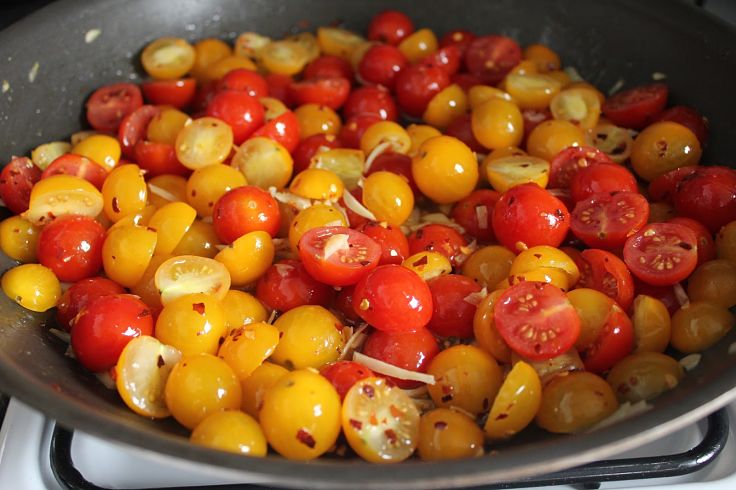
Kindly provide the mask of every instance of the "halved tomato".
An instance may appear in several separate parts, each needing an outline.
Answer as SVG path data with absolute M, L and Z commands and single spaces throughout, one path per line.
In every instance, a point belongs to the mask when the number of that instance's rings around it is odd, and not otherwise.
M 0 195 L 6 207 L 16 214 L 22 213 L 28 209 L 32 189 L 34 185 L 43 175 L 38 167 L 36 167 L 30 159 L 26 157 L 15 157 L 3 168 L 0 174 Z
M 632 351 L 634 344 L 634 332 L 632 322 L 626 314 L 619 306 L 614 304 L 596 340 L 584 349 L 581 354 L 586 370 L 596 373 L 601 373 L 608 370 Z
M 573 176 L 570 183 L 570 188 L 571 196 L 574 202 L 586 199 L 597 193 L 611 193 L 624 191 L 633 192 L 638 192 L 636 179 L 632 173 L 623 166 L 613 163 L 600 163 L 595 165 L 579 169 Z
M 41 175 L 41 180 L 54 175 L 70 175 L 82 178 L 88 181 L 101 191 L 104 180 L 108 176 L 108 172 L 105 168 L 85 157 L 75 154 L 67 153 L 57 158 L 45 169 Z
M 190 294 L 203 293 L 211 295 L 219 300 L 223 299 L 230 287 L 231 281 L 230 275 L 226 267 L 221 263 L 210 258 L 188 255 L 181 255 L 167 260 L 161 264 L 155 274 L 155 284 L 161 294 L 161 302 L 165 305 L 182 296 Z
M 614 163 L 606 154 L 595 148 L 590 146 L 581 146 L 579 147 L 570 147 L 566 148 L 556 155 L 550 162 L 550 166 L 549 187 L 556 188 L 568 188 L 574 175 L 582 168 L 601 163 Z
M 627 312 L 633 300 L 634 292 L 633 279 L 625 263 L 615 255 L 604 250 L 596 249 L 587 249 L 578 254 L 574 254 L 573 257 L 580 271 L 580 278 L 576 287 L 594 289 L 603 293 L 614 299 Z
M 363 233 L 346 227 L 334 226 L 313 228 L 304 234 L 299 241 L 298 247 L 299 255 L 308 273 L 321 282 L 335 286 L 345 286 L 355 284 L 377 266 L 381 255 L 381 248 L 378 243 Z
M 642 229 L 636 234 L 627 240 L 623 252 L 625 262 L 633 274 L 641 280 L 651 285 L 660 286 L 672 285 L 687 278 L 693 271 L 697 265 L 698 251 L 698 242 L 696 234 L 687 226 L 675 223 L 652 223 Z
M 123 118 L 118 129 L 118 140 L 121 146 L 121 151 L 124 156 L 129 159 L 135 159 L 135 145 L 146 138 L 147 128 L 150 122 L 162 109 L 153 105 L 143 105 Z
M 118 83 L 100 87 L 91 95 L 86 104 L 86 117 L 91 126 L 98 131 L 107 131 L 112 132 L 117 131 L 123 119 L 138 108 L 143 105 L 143 99 L 141 91 L 136 84 L 129 83 Z
M 653 121 L 662 111 L 666 105 L 668 94 L 668 86 L 662 83 L 656 83 L 648 85 L 636 87 L 616 94 L 611 97 L 603 104 L 602 113 L 616 125 L 634 129 L 640 129 Z
M 635 233 L 646 224 L 649 216 L 649 203 L 641 194 L 630 192 L 621 192 L 613 195 L 606 193 L 595 194 L 587 199 L 577 202 L 572 213 L 571 229 L 574 234 L 589 246 L 596 248 L 613 249 L 624 245 L 627 238 Z

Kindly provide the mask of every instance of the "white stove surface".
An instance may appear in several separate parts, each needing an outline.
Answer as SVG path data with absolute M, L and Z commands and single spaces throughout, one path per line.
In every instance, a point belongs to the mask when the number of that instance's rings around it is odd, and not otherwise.
M 231 475 L 223 474 L 214 479 L 201 475 L 196 465 L 171 457 L 153 454 L 141 449 L 104 440 L 76 431 L 72 446 L 72 456 L 76 467 L 88 481 L 105 488 L 147 488 L 227 484 L 252 482 L 235 479 Z M 0 433 L 0 489 L 27 490 L 61 490 L 51 471 L 49 463 L 49 443 L 54 423 L 16 400 L 11 400 Z M 730 423 L 730 435 L 726 446 L 715 462 L 700 471 L 680 477 L 602 483 L 601 489 L 650 487 L 665 490 L 736 490 L 736 402 L 728 407 Z M 695 447 L 702 439 L 706 423 L 702 422 L 685 428 L 659 440 L 621 455 L 627 458 L 679 453 Z M 558 486 L 549 489 L 571 489 L 576 487 Z

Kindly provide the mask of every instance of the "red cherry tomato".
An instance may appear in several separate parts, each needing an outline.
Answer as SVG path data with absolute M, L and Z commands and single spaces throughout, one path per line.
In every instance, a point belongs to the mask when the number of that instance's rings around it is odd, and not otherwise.
M 379 171 L 388 171 L 404 177 L 407 181 L 415 196 L 419 196 L 420 192 L 416 184 L 411 168 L 412 158 L 403 154 L 390 152 L 386 152 L 377 156 L 374 160 L 367 174 L 367 176 Z
M 724 167 L 709 166 L 707 167 L 697 167 L 695 172 L 682 179 L 676 187 L 676 192 L 673 199 L 675 208 L 680 215 L 691 218 L 705 225 L 712 233 L 716 233 L 723 226 L 736 219 L 736 170 Z
M 346 101 L 350 92 L 350 81 L 346 78 L 314 78 L 292 83 L 288 88 L 289 100 L 293 102 L 296 106 L 312 103 L 329 107 L 334 110 L 340 109 Z
M 511 349 L 523 357 L 534 360 L 543 360 L 552 358 L 570 349 L 577 340 L 580 330 L 580 319 L 575 309 L 563 291 L 548 283 L 529 281 L 519 283 L 504 291 L 497 301 L 494 311 L 494 321 L 498 332 Z
M 343 316 L 347 323 L 353 323 L 358 322 L 360 318 L 353 308 L 352 303 L 354 291 L 354 285 L 341 288 L 336 297 L 334 306 Z
M 193 100 L 196 92 L 196 81 L 192 78 L 186 78 L 177 80 L 156 80 L 144 82 L 141 86 L 144 98 L 150 104 L 171 106 L 180 109 L 188 107 Z
M 501 81 L 511 69 L 521 61 L 522 53 L 520 46 L 513 40 L 507 37 L 499 35 L 486 35 L 475 39 L 470 43 L 465 54 L 465 62 L 469 72 L 476 76 L 484 83 L 494 85 Z
M 528 109 L 528 108 L 521 111 L 523 122 L 523 128 L 524 132 L 523 141 L 526 141 L 529 135 L 537 126 L 543 122 L 553 119 L 551 111 L 547 108 L 541 109 Z
M 344 119 L 348 120 L 356 116 L 367 114 L 378 116 L 380 119 L 395 121 L 398 117 L 398 112 L 395 101 L 389 92 L 384 87 L 363 87 L 355 89 L 351 92 L 343 108 Z
M 331 149 L 343 147 L 340 139 L 334 135 L 325 134 L 319 133 L 308 137 L 300 141 L 298 145 L 292 154 L 294 166 L 294 175 L 309 167 L 312 157 L 322 148 Z
M 624 310 L 628 311 L 634 296 L 634 286 L 631 274 L 625 263 L 617 256 L 609 252 L 598 249 L 587 249 L 573 257 L 580 271 L 580 278 L 576 287 L 594 289 L 603 293 L 615 300 Z
M 666 105 L 668 96 L 668 86 L 662 83 L 654 83 L 654 84 L 639 86 L 616 94 L 608 98 L 602 107 L 602 113 L 616 125 L 634 129 L 641 129 L 655 120 L 663 110 Z
M 716 249 L 713 237 L 709 230 L 703 225 L 697 221 L 690 218 L 682 217 L 674 217 L 667 222 L 683 225 L 691 229 L 695 234 L 697 238 L 697 243 L 698 265 L 716 258 Z
M 177 158 L 174 146 L 169 144 L 142 140 L 137 143 L 134 150 L 135 155 L 135 159 L 141 169 L 145 170 L 148 178 L 166 174 L 172 174 L 184 176 L 188 176 L 192 171 L 182 165 Z
M 519 250 L 517 245 L 522 244 L 528 247 L 540 245 L 549 245 L 557 248 L 563 241 L 569 229 L 570 215 L 564 203 L 550 193 L 533 183 L 515 186 L 503 193 L 494 208 L 492 218 L 492 224 L 495 235 L 501 244 L 513 251 Z
M 624 311 L 617 305 L 613 305 L 599 334 L 592 344 L 584 348 L 581 352 L 581 357 L 587 371 L 599 374 L 609 370 L 619 361 L 631 353 L 634 345 L 634 329 L 631 321 Z
M 0 196 L 8 209 L 9 209 L 15 214 L 20 214 L 28 209 L 31 191 L 33 186 L 42 176 L 41 170 L 27 157 L 15 157 L 0 171 Z
M 423 327 L 411 332 L 389 332 L 377 330 L 372 332 L 366 340 L 362 348 L 362 353 L 368 356 L 407 370 L 418 372 L 425 372 L 432 360 L 439 352 L 439 347 L 435 338 L 427 329 Z M 410 389 L 422 386 L 419 382 L 399 379 L 392 377 L 386 377 L 402 389 Z
M 154 323 L 149 307 L 135 296 L 127 294 L 117 294 L 99 297 L 91 301 L 80 313 L 78 318 L 71 328 L 71 343 L 76 359 L 86 368 L 94 372 L 100 372 L 105 371 L 115 366 L 122 351 L 129 341 L 141 335 L 153 335 Z
M 225 90 L 217 93 L 211 100 L 206 109 L 207 116 L 215 117 L 225 122 L 232 128 L 234 144 L 239 145 L 264 124 L 264 108 L 256 98 L 243 91 L 235 91 Z
M 587 245 L 594 248 L 614 249 L 623 246 L 627 238 L 635 233 L 647 223 L 649 215 L 649 203 L 641 194 L 623 191 L 615 194 L 607 193 L 594 194 L 587 199 L 578 201 L 572 213 L 571 231 Z
M 595 194 L 622 192 L 627 192 L 638 193 L 638 188 L 636 179 L 632 173 L 623 166 L 613 163 L 599 163 L 594 165 L 580 168 L 573 175 L 570 186 L 571 197 L 576 202 L 589 198 Z
M 272 73 L 268 73 L 265 77 L 268 87 L 269 96 L 279 100 L 289 107 L 293 105 L 291 100 L 289 98 L 289 93 L 288 89 L 293 81 L 291 76 Z
M 459 30 L 454 30 L 447 33 L 439 40 L 439 44 L 442 48 L 450 46 L 455 46 L 458 50 L 460 56 L 460 60 L 464 65 L 464 60 L 465 54 L 470 44 L 476 37 L 476 35 L 470 31 L 458 29 Z
M 410 251 L 411 255 L 424 251 L 430 251 L 437 252 L 448 258 L 454 268 L 461 265 L 467 255 L 461 250 L 467 246 L 467 241 L 458 231 L 446 225 L 438 224 L 430 224 L 419 229 L 412 233 L 408 238 Z
M 334 55 L 323 55 L 310 62 L 305 68 L 303 74 L 303 78 L 307 80 L 317 78 L 345 78 L 352 82 L 354 77 L 353 70 L 349 62 L 344 59 Z
M 298 252 L 306 270 L 313 277 L 319 281 L 334 286 L 346 286 L 355 284 L 377 266 L 381 255 L 381 246 L 376 242 L 361 232 L 342 226 L 317 227 L 308 231 L 300 238 L 298 245 Z
M 691 107 L 679 105 L 671 107 L 660 114 L 655 121 L 670 121 L 681 124 L 691 130 L 695 135 L 703 147 L 706 144 L 709 136 L 709 125 L 708 120 L 695 109 Z
M 143 105 L 143 96 L 137 85 L 130 83 L 117 83 L 98 88 L 91 96 L 86 104 L 86 117 L 91 126 L 98 131 L 113 132 L 117 131 L 123 118 Z
M 439 92 L 449 85 L 449 76 L 442 68 L 420 64 L 408 66 L 399 73 L 395 81 L 395 91 L 398 104 L 404 112 L 413 117 L 421 117 L 430 101 Z
M 105 179 L 108 173 L 106 169 L 85 157 L 70 153 L 62 155 L 56 159 L 45 169 L 41 175 L 41 179 L 60 174 L 76 176 L 84 179 L 93 184 L 96 188 L 101 189 Z
M 56 318 L 59 324 L 64 330 L 69 331 L 74 320 L 80 311 L 86 307 L 89 303 L 99 297 L 125 293 L 125 289 L 114 281 L 101 277 L 93 277 L 86 279 L 80 280 L 69 287 L 62 295 L 58 303 L 56 313 Z
M 274 263 L 258 281 L 256 289 L 256 297 L 269 308 L 282 312 L 304 305 L 329 305 L 336 294 L 333 288 L 316 280 L 308 274 L 301 261 L 293 259 L 285 259 Z
M 433 314 L 427 328 L 438 336 L 446 337 L 473 338 L 473 320 L 478 304 L 469 300 L 468 296 L 481 290 L 480 286 L 473 280 L 465 276 L 452 274 L 438 276 L 428 282 L 429 287 L 432 294 L 433 306 Z
M 394 10 L 386 10 L 373 17 L 368 27 L 368 39 L 372 41 L 377 41 L 386 43 L 392 45 L 397 45 L 402 40 L 414 32 L 414 25 L 410 18 L 404 13 Z
M 99 272 L 102 266 L 102 247 L 105 236 L 105 229 L 101 224 L 92 218 L 81 216 L 64 216 L 53 221 L 44 227 L 39 235 L 38 255 L 39 263 L 51 269 L 60 281 L 69 282 L 75 282 L 92 276 Z
M 147 134 L 147 128 L 151 120 L 160 112 L 161 108 L 151 105 L 143 105 L 123 118 L 118 129 L 118 137 L 121 147 L 122 155 L 130 159 L 135 159 L 135 153 L 134 149 L 137 143 L 145 139 Z
M 252 134 L 253 137 L 261 136 L 269 138 L 279 143 L 291 153 L 295 150 L 300 140 L 300 132 L 299 123 L 295 115 L 292 111 L 288 111 L 267 122 Z
M 454 205 L 451 214 L 452 219 L 465 229 L 467 233 L 482 242 L 491 242 L 495 240 L 495 236 L 493 232 L 492 219 L 494 208 L 500 197 L 500 193 L 493 190 L 483 189 L 475 191 Z
M 427 325 L 432 315 L 432 296 L 428 286 L 416 273 L 399 265 L 384 265 L 376 268 L 360 281 L 356 285 L 353 298 L 353 306 L 357 314 L 365 321 L 380 330 L 391 332 L 414 331 Z
M 197 114 L 203 112 L 218 90 L 219 84 L 217 80 L 205 82 L 198 85 L 191 105 L 193 113 L 192 112 L 192 117 L 197 118 Z
M 660 176 L 650 182 L 648 190 L 651 201 L 667 201 L 672 202 L 680 183 L 687 177 L 688 178 L 699 171 L 699 167 L 690 166 L 678 168 Z
M 471 117 L 470 113 L 456 118 L 449 124 L 445 130 L 445 134 L 456 138 L 464 143 L 473 151 L 477 153 L 486 153 L 488 150 L 482 145 L 478 141 L 472 131 Z
M 356 149 L 360 148 L 360 142 L 365 131 L 374 124 L 383 120 L 376 114 L 366 113 L 364 114 L 356 115 L 347 120 L 340 130 L 339 137 L 343 144 L 343 147 Z
M 587 146 L 569 147 L 564 149 L 554 157 L 550 162 L 549 187 L 558 188 L 568 188 L 574 176 L 580 169 L 601 163 L 612 164 L 616 164 L 606 154 L 595 148 Z
M 405 258 L 409 256 L 409 246 L 407 238 L 403 233 L 400 228 L 389 225 L 384 226 L 375 222 L 367 222 L 355 228 L 357 229 L 380 245 L 381 249 L 381 253 L 379 265 L 392 264 L 400 264 Z
M 358 73 L 362 81 L 372 84 L 381 85 L 390 89 L 394 86 L 395 79 L 398 74 L 408 63 L 408 61 L 401 51 L 396 47 L 391 45 L 380 44 L 373 46 L 367 50 L 360 62 L 358 69 Z
M 431 66 L 435 66 L 442 69 L 450 77 L 457 73 L 460 68 L 462 55 L 460 49 L 455 45 L 449 45 L 440 48 L 439 50 L 421 60 L 421 63 Z
M 456 73 L 451 76 L 451 83 L 459 85 L 462 89 L 466 92 L 474 86 L 478 85 L 482 85 L 483 83 L 479 78 L 472 74 L 464 72 Z M 460 60 L 464 62 L 464 60 Z
M 624 261 L 634 275 L 643 281 L 653 285 L 660 286 L 672 285 L 685 279 L 692 273 L 697 264 L 697 236 L 689 227 L 681 224 L 667 223 L 652 223 L 643 228 L 636 234 L 628 239 L 624 248 Z
M 353 385 L 362 379 L 374 376 L 374 373 L 368 368 L 356 362 L 343 360 L 324 365 L 320 370 L 320 374 L 329 380 L 335 388 L 340 396 L 341 400 L 344 399 L 345 395 Z
M 241 236 L 254 231 L 265 231 L 273 237 L 279 232 L 281 218 L 278 204 L 268 192 L 255 186 L 242 186 L 231 190 L 218 199 L 213 208 L 213 225 L 218 238 L 224 243 L 231 243 Z
M 265 79 L 261 75 L 254 71 L 242 68 L 238 68 L 230 71 L 222 78 L 218 81 L 217 88 L 218 91 L 239 91 L 244 92 L 251 96 L 257 98 L 269 96 L 269 86 Z

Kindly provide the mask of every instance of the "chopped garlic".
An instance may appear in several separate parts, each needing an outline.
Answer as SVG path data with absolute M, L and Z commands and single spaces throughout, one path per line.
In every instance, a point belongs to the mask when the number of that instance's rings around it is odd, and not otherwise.
M 690 302 L 689 298 L 686 292 L 680 283 L 673 284 L 673 290 L 676 298 L 681 308 L 685 308 L 689 306 Z
M 595 425 L 585 432 L 589 432 L 603 428 L 645 412 L 651 409 L 653 406 L 646 402 L 648 401 L 643 400 L 633 403 L 630 402 L 625 402 L 621 404 L 615 412 L 605 419 Z
M 425 384 L 419 387 L 412 389 L 403 389 L 403 390 L 408 396 L 412 398 L 416 398 L 426 396 L 428 395 L 428 390 Z
M 436 383 L 434 376 L 425 373 L 421 373 L 404 369 L 357 352 L 353 353 L 353 360 L 367 367 L 377 373 L 404 380 L 408 380 L 420 382 L 432 385 Z
M 101 30 L 97 28 L 96 28 L 88 30 L 85 34 L 85 43 L 89 44 L 95 41 L 99 36 L 101 34 Z
M 651 74 L 652 78 L 652 79 L 656 81 L 659 81 L 667 79 L 667 75 L 663 73 L 659 72 L 655 72 Z
M 367 337 L 367 334 L 363 333 L 369 325 L 367 323 L 363 323 L 359 328 L 355 330 L 351 336 L 348 339 L 343 348 L 342 352 L 337 360 L 343 360 L 347 358 L 352 355 L 354 351 L 361 347 L 363 343 Z
M 347 234 L 338 233 L 338 234 L 333 235 L 325 241 L 324 252 L 324 259 L 329 259 L 333 255 L 341 251 L 345 252 L 349 250 L 349 235 Z
M 610 96 L 614 94 L 620 90 L 624 85 L 624 83 L 625 83 L 623 79 L 618 79 L 614 84 L 608 91 L 608 95 Z
M 730 344 L 728 350 L 728 355 L 729 353 L 731 355 L 736 354 L 736 342 L 734 342 Z
M 392 147 L 392 142 L 385 142 L 377 145 L 370 153 L 366 159 L 364 166 L 363 172 L 366 176 L 370 168 L 377 157 Z
M 463 300 L 468 303 L 474 306 L 478 306 L 478 305 L 488 294 L 487 288 L 485 287 L 479 291 L 468 294 Z
M 148 183 L 148 188 L 151 193 L 164 199 L 171 202 L 175 202 L 179 200 L 175 195 L 163 188 L 150 183 Z
M 40 64 L 36 61 L 29 72 L 28 77 L 29 82 L 32 83 L 34 82 L 38 74 L 38 72 L 40 68 Z
M 7 92 L 10 88 L 10 84 L 8 80 L 3 80 L 1 90 L 3 94 Z
M 484 230 L 488 229 L 488 224 L 489 224 L 488 220 L 489 216 L 488 211 L 488 207 L 485 205 L 480 205 L 475 207 L 475 212 L 478 223 L 478 227 L 480 230 Z
M 346 191 L 343 195 L 343 199 L 346 207 L 355 213 L 364 218 L 374 221 L 378 221 L 374 214 L 369 210 L 353 196 L 350 192 Z
M 288 192 L 279 192 L 275 187 L 271 186 L 268 190 L 272 197 L 278 201 L 287 204 L 291 205 L 297 209 L 302 210 L 308 208 L 312 206 L 312 200 L 298 196 Z
M 687 371 L 691 371 L 696 368 L 700 361 L 702 357 L 702 355 L 698 353 L 695 353 L 688 355 L 683 358 L 679 361 L 680 365 Z
M 114 390 L 116 389 L 116 383 L 108 371 L 104 371 L 106 372 L 94 373 L 97 378 L 107 389 Z

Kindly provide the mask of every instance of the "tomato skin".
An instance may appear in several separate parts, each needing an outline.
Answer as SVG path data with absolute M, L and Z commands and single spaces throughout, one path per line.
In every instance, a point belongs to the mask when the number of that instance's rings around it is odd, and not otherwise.
M 674 223 L 653 223 L 648 225 L 627 240 L 623 252 L 625 263 L 636 277 L 649 284 L 657 286 L 663 286 L 672 285 L 685 279 L 693 272 L 697 264 L 697 237 L 695 232 L 686 225 Z
M 185 78 L 177 80 L 155 80 L 144 82 L 141 87 L 145 99 L 149 104 L 172 106 L 179 109 L 188 107 L 193 100 L 196 92 L 196 81 L 192 78 Z
M 352 303 L 354 291 L 354 285 L 341 288 L 335 299 L 334 306 L 342 315 L 347 322 L 356 322 L 360 320 L 360 318 L 353 308 Z
M 709 125 L 708 120 L 695 109 L 691 107 L 679 105 L 671 107 L 665 110 L 656 118 L 655 122 L 664 121 L 670 121 L 678 123 L 690 129 L 697 138 L 702 146 L 706 145 L 709 134 Z
M 681 182 L 687 178 L 698 172 L 700 167 L 689 166 L 679 168 L 671 171 L 651 181 L 648 188 L 649 197 L 651 201 L 666 201 L 671 202 L 673 199 Z
M 697 264 L 698 266 L 716 258 L 716 246 L 712 235 L 706 227 L 697 221 L 690 218 L 680 217 L 674 217 L 667 222 L 683 225 L 691 229 L 696 234 L 698 259 Z
M 28 157 L 15 157 L 4 167 L 0 173 L 0 196 L 8 209 L 9 209 L 15 214 L 20 214 L 27 210 L 29 205 L 31 190 L 33 186 L 43 176 L 41 171 Z
M 679 215 L 691 218 L 703 224 L 713 233 L 718 232 L 721 227 L 736 219 L 736 170 L 725 167 L 709 166 L 707 167 L 696 167 L 696 171 L 681 179 L 676 186 L 676 192 L 673 198 L 675 208 Z
M 522 53 L 520 46 L 510 38 L 498 35 L 488 35 L 475 38 L 468 46 L 465 55 L 465 63 L 470 73 L 476 76 L 485 84 L 494 85 L 501 81 L 511 69 L 521 61 Z
M 356 229 L 375 241 L 381 246 L 381 256 L 379 261 L 379 265 L 394 264 L 400 264 L 410 253 L 408 240 L 399 227 L 388 225 L 384 226 L 375 222 L 366 222 L 356 228 Z
M 467 245 L 467 240 L 458 232 L 454 229 L 448 226 L 439 224 L 430 224 L 419 229 L 412 233 L 408 238 L 410 253 L 412 255 L 424 251 L 432 251 L 440 253 L 449 259 L 453 267 L 460 265 L 465 257 L 461 249 Z
M 467 233 L 482 242 L 490 242 L 495 240 L 491 221 L 494 207 L 500 198 L 500 193 L 493 190 L 481 189 L 473 192 L 467 197 L 455 204 L 451 212 L 452 219 L 465 229 Z M 478 207 L 486 207 L 485 212 L 478 212 Z
M 373 17 L 368 27 L 368 39 L 372 41 L 377 41 L 384 42 L 391 45 L 397 45 L 402 40 L 414 32 L 414 25 L 410 18 L 404 13 L 394 10 L 386 10 Z
M 117 132 L 123 118 L 143 105 L 143 97 L 141 91 L 137 85 L 130 83 L 119 83 L 104 86 L 98 89 L 91 95 L 86 104 L 86 119 L 94 129 L 105 132 Z
M 102 246 L 105 236 L 105 229 L 100 223 L 91 218 L 83 216 L 63 216 L 46 225 L 42 230 L 39 237 L 38 257 L 41 264 L 51 269 L 60 281 L 69 282 L 75 282 L 94 275 L 102 268 Z
M 289 98 L 294 104 L 298 106 L 311 103 L 322 105 L 330 108 L 336 110 L 344 105 L 350 92 L 350 82 L 347 78 L 339 77 L 333 78 L 314 78 L 292 83 L 288 88 Z
M 334 289 L 314 279 L 308 274 L 301 261 L 293 259 L 286 259 L 274 263 L 258 281 L 256 289 L 256 297 L 269 308 L 282 312 L 304 305 L 329 305 L 335 295 Z
M 345 122 L 340 131 L 339 138 L 342 142 L 342 147 L 349 148 L 359 149 L 361 140 L 363 135 L 368 128 L 374 124 L 383 120 L 381 117 L 375 114 L 365 113 L 359 115 L 353 116 Z
M 256 137 L 262 136 L 267 137 L 281 144 L 290 154 L 294 151 L 299 143 L 300 137 L 300 132 L 299 123 L 296 117 L 292 111 L 288 111 L 269 121 L 254 132 L 251 136 Z
M 398 74 L 408 63 L 408 61 L 401 51 L 393 45 L 379 45 L 371 46 L 364 55 L 358 67 L 358 73 L 361 79 L 369 84 L 381 85 L 389 89 L 393 87 L 396 78 Z
M 460 73 L 455 73 L 451 78 L 451 83 L 459 85 L 462 89 L 466 92 L 471 88 L 476 85 L 482 85 L 483 83 L 479 78 L 472 74 L 464 72 Z
M 472 41 L 476 38 L 475 34 L 466 30 L 458 29 L 446 33 L 439 41 L 439 46 L 442 48 L 450 46 L 455 46 L 458 50 L 462 63 L 468 47 Z
M 438 276 L 428 282 L 432 294 L 433 302 L 433 314 L 427 328 L 438 336 L 446 337 L 473 338 L 473 320 L 477 306 L 466 300 L 469 294 L 480 292 L 481 288 L 475 281 L 465 276 L 452 274 Z
M 453 44 L 442 47 L 435 53 L 424 58 L 420 63 L 441 68 L 444 71 L 451 77 L 459 71 L 461 63 L 462 55 L 459 47 Z
M 422 195 L 415 182 L 411 168 L 412 159 L 408 156 L 400 153 L 387 152 L 379 155 L 375 158 L 369 170 L 366 175 L 370 175 L 375 172 L 382 171 L 388 171 L 404 177 L 407 181 L 415 196 Z
M 655 286 L 645 283 L 634 276 L 634 283 L 635 295 L 645 295 L 650 296 L 662 302 L 667 309 L 669 314 L 672 315 L 680 308 L 680 304 L 672 286 Z
M 69 331 L 78 313 L 88 305 L 92 301 L 99 297 L 125 293 L 125 289 L 121 286 L 113 281 L 102 277 L 91 277 L 93 278 L 83 279 L 73 284 L 64 292 L 59 300 L 57 307 L 56 316 L 57 321 L 64 330 Z
M 151 105 L 143 105 L 123 118 L 118 129 L 118 141 L 120 142 L 122 155 L 129 159 L 135 159 L 135 147 L 138 142 L 146 138 L 147 128 L 151 120 L 160 113 L 161 108 Z
M 636 179 L 633 174 L 624 167 L 614 163 L 599 163 L 594 165 L 582 168 L 577 171 L 572 178 L 570 186 L 571 195 L 572 199 L 576 202 L 587 199 L 593 195 L 602 193 L 627 192 L 637 193 L 638 189 Z
M 580 332 L 580 319 L 574 307 L 562 290 L 548 283 L 531 281 L 523 281 L 505 290 L 498 299 L 494 309 L 494 321 L 498 332 L 511 349 L 523 357 L 534 360 L 543 360 L 552 358 L 570 349 L 575 343 Z
M 41 175 L 41 179 L 60 174 L 71 175 L 82 178 L 93 184 L 97 189 L 101 190 L 104 181 L 108 174 L 107 170 L 100 165 L 84 157 L 70 153 L 62 155 L 56 159 L 45 169 Z
M 542 123 L 553 119 L 551 111 L 548 109 L 532 109 L 528 108 L 521 111 L 523 122 L 523 127 L 524 131 L 523 142 L 526 142 L 529 136 L 534 129 Z
M 398 117 L 398 111 L 396 103 L 388 90 L 381 87 L 360 87 L 351 92 L 343 108 L 343 115 L 346 120 L 364 114 L 370 114 L 378 116 L 381 119 L 395 121 Z
M 281 222 L 280 210 L 278 204 L 268 192 L 254 186 L 243 186 L 231 190 L 218 199 L 213 208 L 213 225 L 218 238 L 224 243 L 231 243 L 244 234 L 259 230 L 267 232 L 273 237 L 278 233 Z
M 340 396 L 340 399 L 343 400 L 346 394 L 352 386 L 360 380 L 365 378 L 374 376 L 374 373 L 368 368 L 354 361 L 339 361 L 322 366 L 320 370 L 320 374 L 329 380 L 335 388 Z
M 353 307 L 358 315 L 365 321 L 380 330 L 388 332 L 399 332 L 414 331 L 427 325 L 431 318 L 433 305 L 431 292 L 425 282 L 415 273 L 399 265 L 384 265 L 376 268 L 356 284 L 353 299 Z
M 444 132 L 446 135 L 455 137 L 464 143 L 473 151 L 477 153 L 486 153 L 488 150 L 482 145 L 478 141 L 472 131 L 471 114 L 466 114 L 455 119 L 448 125 Z
M 309 167 L 311 159 L 320 149 L 320 147 L 324 147 L 328 149 L 333 149 L 342 147 L 342 142 L 336 136 L 319 133 L 308 137 L 300 141 L 298 145 L 292 154 L 294 166 L 294 175 Z
M 549 245 L 557 248 L 564 240 L 569 229 L 570 215 L 564 203 L 545 190 L 533 183 L 514 186 L 502 194 L 493 211 L 492 226 L 497 240 L 510 250 L 515 251 L 519 242 L 529 247 L 540 245 Z
M 587 245 L 594 248 L 613 249 L 623 246 L 627 238 L 635 233 L 647 223 L 649 216 L 649 205 L 647 200 L 639 193 L 623 191 L 615 194 L 605 193 L 594 194 L 588 198 L 577 202 L 572 213 L 571 231 Z
M 311 62 L 306 66 L 303 72 L 303 78 L 306 80 L 317 78 L 329 78 L 340 77 L 345 78 L 352 83 L 354 78 L 353 69 L 348 61 L 334 55 L 322 55 Z
M 264 117 L 264 111 L 263 107 L 256 98 L 242 91 L 223 90 L 217 93 L 208 104 L 206 110 L 206 116 L 215 117 L 224 121 L 233 129 L 233 140 L 234 144 L 239 145 L 249 137 L 254 132 L 263 125 Z
M 127 294 L 117 294 L 98 297 L 82 309 L 76 322 L 71 327 L 71 343 L 76 359 L 86 368 L 94 372 L 101 372 L 114 367 L 124 347 L 132 339 L 141 335 L 153 335 L 154 322 L 149 307 L 135 296 Z
M 228 90 L 244 92 L 251 96 L 257 98 L 269 96 L 269 87 L 267 82 L 261 75 L 254 71 L 243 68 L 239 68 L 230 71 L 222 78 L 217 83 L 217 91 L 226 91 Z
M 183 166 L 178 160 L 174 146 L 165 143 L 153 142 L 144 140 L 137 143 L 134 152 L 136 161 L 141 168 L 146 171 L 146 177 L 153 177 L 168 174 L 187 176 L 191 173 L 191 170 Z
M 549 188 L 568 188 L 570 185 L 575 175 L 580 169 L 601 163 L 611 164 L 615 163 L 605 154 L 596 148 L 587 146 L 582 146 L 578 147 L 570 147 L 566 148 L 556 155 L 550 162 Z
M 655 120 L 666 106 L 668 95 L 668 86 L 662 83 L 656 83 L 648 85 L 635 87 L 616 94 L 607 99 L 602 108 L 602 113 L 616 125 L 633 129 L 641 129 Z
M 288 88 L 293 81 L 291 76 L 273 73 L 269 73 L 265 77 L 268 87 L 269 96 L 273 97 L 281 101 L 288 107 L 294 106 L 289 97 L 289 93 Z
M 408 370 L 425 373 L 432 360 L 439 352 L 439 346 L 433 335 L 425 328 L 418 328 L 415 332 L 389 332 L 378 330 L 373 331 L 368 337 L 362 347 L 362 353 L 368 356 Z M 386 377 L 402 389 L 410 389 L 418 387 L 422 384 L 414 381 Z
M 615 304 L 606 320 L 597 339 L 589 346 L 584 349 L 581 354 L 586 370 L 598 374 L 602 373 L 610 369 L 619 361 L 632 352 L 634 344 L 634 331 L 632 323 L 628 316 Z
M 399 73 L 395 81 L 395 89 L 397 101 L 401 109 L 409 115 L 415 117 L 421 117 L 432 98 L 450 84 L 448 74 L 440 67 L 419 64 L 408 66 Z
M 627 312 L 633 301 L 634 293 L 634 285 L 632 276 L 624 262 L 615 255 L 607 251 L 598 249 L 587 249 L 578 254 L 572 255 L 580 271 L 580 277 L 576 287 L 594 289 L 603 293 L 614 299 L 620 307 Z
M 318 281 L 334 286 L 347 286 L 355 284 L 378 265 L 381 254 L 381 245 L 363 233 L 346 227 L 336 226 L 317 227 L 308 231 L 300 238 L 298 246 L 299 257 L 308 273 Z M 348 250 L 338 251 L 329 257 L 324 257 L 325 243 L 334 235 L 346 235 Z

